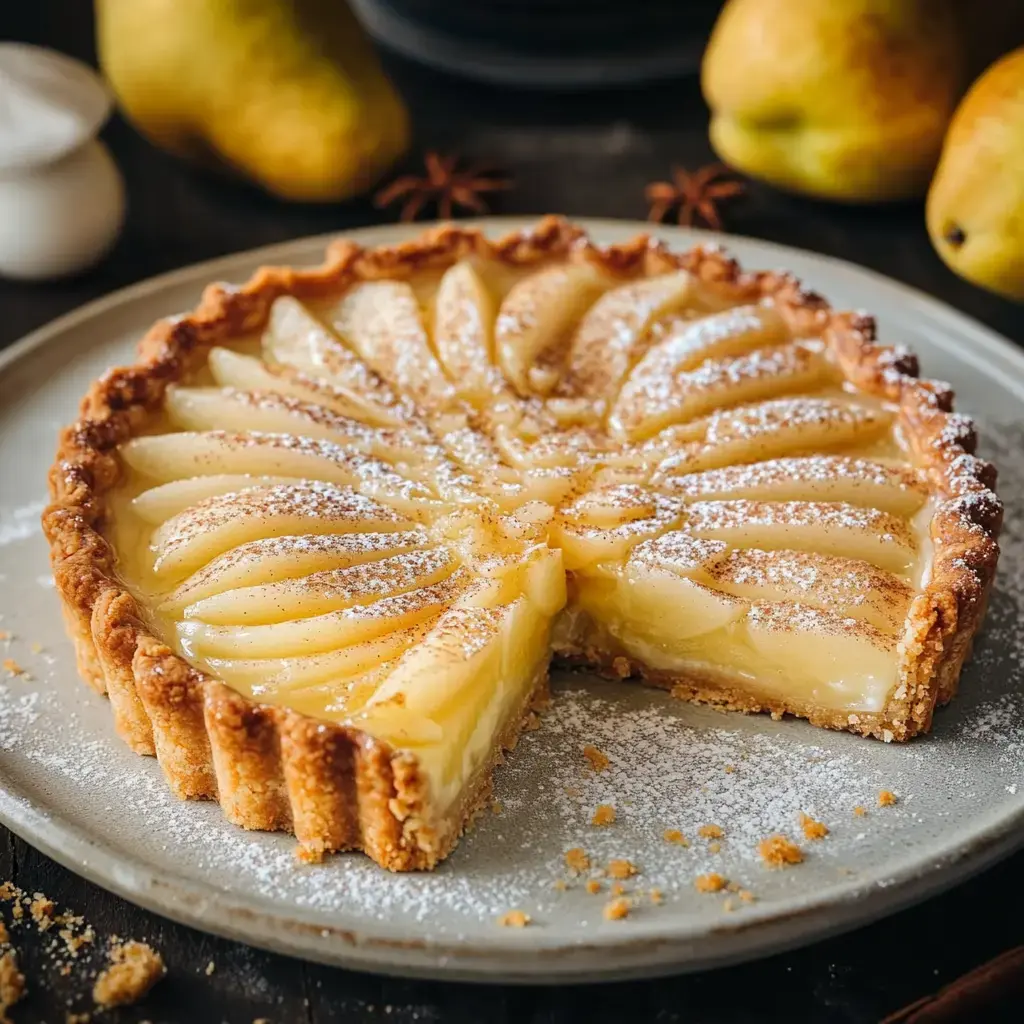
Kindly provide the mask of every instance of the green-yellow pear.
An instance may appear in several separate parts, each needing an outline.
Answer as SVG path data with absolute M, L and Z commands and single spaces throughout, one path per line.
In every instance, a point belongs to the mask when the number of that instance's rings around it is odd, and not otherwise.
M 1008 297 L 1024 301 L 1024 47 L 1002 58 L 978 79 L 957 109 L 947 135 L 939 165 L 927 198 L 927 223 L 929 234 L 941 257 L 955 272 L 977 284 Z
M 923 195 L 938 158 L 944 132 L 963 87 L 965 55 L 952 8 L 945 0 L 728 0 L 716 24 L 703 60 L 702 86 L 712 112 L 711 143 L 719 155 L 732 166 L 781 187 L 830 199 L 853 201 L 895 200 Z
M 306 201 L 339 200 L 368 189 L 404 151 L 408 143 L 408 121 L 404 106 L 383 73 L 372 48 L 344 0 L 96 0 L 99 61 L 129 119 L 155 144 L 177 155 L 230 168 L 283 198 Z

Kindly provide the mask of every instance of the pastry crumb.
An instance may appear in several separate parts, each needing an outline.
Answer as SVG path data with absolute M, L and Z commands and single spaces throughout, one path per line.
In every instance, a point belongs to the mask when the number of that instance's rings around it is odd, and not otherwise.
M 816 820 L 805 813 L 801 812 L 800 819 L 801 828 L 805 837 L 810 840 L 818 840 L 822 839 L 829 834 L 829 828 L 822 822 Z
M 666 829 L 663 833 L 663 838 L 666 842 L 686 847 L 690 845 L 684 834 L 679 829 Z
M 142 998 L 166 973 L 162 957 L 146 943 L 135 941 L 121 943 L 115 942 L 109 952 L 110 966 L 101 971 L 93 987 L 93 998 L 98 1007 L 107 1008 L 131 1004 Z
M 649 890 L 648 896 L 651 902 L 655 904 L 660 904 L 663 902 L 664 898 L 662 891 L 656 887 Z
M 41 643 L 37 642 L 33 642 L 30 646 L 30 650 L 32 654 L 37 655 L 42 654 L 45 649 Z
M 491 810 L 493 814 L 497 815 L 501 815 L 503 812 L 503 806 L 499 800 L 496 799 L 491 802 Z
M 736 770 L 735 766 L 730 764 L 726 764 L 724 768 L 725 774 L 733 774 Z
M 12 658 L 8 657 L 3 660 L 2 665 L 7 674 L 12 677 L 24 676 L 27 672 L 21 665 Z
M 610 766 L 610 761 L 606 754 L 593 745 L 588 744 L 583 747 L 583 753 L 591 768 L 596 772 L 600 772 L 605 770 Z
M 627 879 L 638 873 L 638 870 L 634 864 L 627 859 L 614 859 L 608 862 L 606 870 L 609 876 L 616 879 Z
M 623 885 L 619 882 L 616 882 L 611 885 L 610 892 L 612 896 L 620 896 L 625 895 L 627 891 Z
M 721 843 L 717 840 L 709 843 L 707 848 L 710 853 L 714 854 L 720 852 L 721 848 Z
M 17 953 L 13 949 L 9 949 L 0 954 L 0 1014 L 3 1020 L 7 1020 L 6 1011 L 22 999 L 26 991 L 25 977 L 18 965 Z
M 606 804 L 600 804 L 596 809 L 590 824 L 597 826 L 602 826 L 609 825 L 615 822 L 616 818 L 616 812 L 613 806 Z
M 40 931 L 46 931 L 53 925 L 56 908 L 54 902 L 40 892 L 36 892 L 29 906 L 31 916 Z
M 582 848 L 577 847 L 571 849 L 565 853 L 564 857 L 566 865 L 570 870 L 580 873 L 587 870 L 590 866 L 590 859 Z
M 523 928 L 532 922 L 530 915 L 518 909 L 514 909 L 507 912 L 498 919 L 498 923 L 503 927 Z
M 602 891 L 602 887 L 601 882 L 596 879 L 590 879 L 586 884 L 586 891 L 591 894 L 596 894 Z
M 211 960 L 207 964 L 204 970 L 205 976 L 212 976 L 216 969 L 215 962 Z
M 618 897 L 606 904 L 603 910 L 603 915 L 606 920 L 619 920 L 627 917 L 630 910 L 630 905 L 628 900 L 623 897 Z
M 725 832 L 719 825 L 715 824 L 702 825 L 698 830 L 698 834 L 703 838 L 712 839 L 719 839 L 724 838 Z
M 707 893 L 713 893 L 718 892 L 725 888 L 727 884 L 727 878 L 716 872 L 712 872 L 697 876 L 694 881 L 694 885 L 698 892 Z
M 755 894 L 750 890 L 741 888 L 737 893 L 738 898 L 745 902 L 750 903 L 754 902 L 756 898 Z
M 883 807 L 892 806 L 896 804 L 898 799 L 895 793 L 889 790 L 881 790 L 878 795 L 878 806 Z
M 526 720 L 523 727 L 523 731 L 530 732 L 539 730 L 542 724 L 539 715 L 535 712 L 531 711 Z
M 784 867 L 799 864 L 804 860 L 804 855 L 800 847 L 783 835 L 778 834 L 766 838 L 758 844 L 758 852 L 767 865 L 771 867 Z
M 853 808 L 853 814 L 858 817 L 864 817 L 867 813 L 865 807 L 858 805 Z
M 568 889 L 568 885 L 564 879 L 557 879 L 552 883 L 552 887 L 557 891 L 565 891 Z
M 723 911 L 728 913 L 735 912 L 738 906 L 738 904 L 731 898 L 727 898 L 724 902 L 722 906 Z
M 631 674 L 630 662 L 624 657 L 619 656 L 612 659 L 612 669 L 620 679 L 627 679 Z

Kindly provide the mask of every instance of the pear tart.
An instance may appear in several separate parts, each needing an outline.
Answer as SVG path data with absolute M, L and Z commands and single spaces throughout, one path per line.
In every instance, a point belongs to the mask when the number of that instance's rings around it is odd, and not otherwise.
M 602 249 L 567 222 L 550 217 L 529 231 L 490 242 L 477 231 L 445 226 L 391 249 L 335 244 L 317 270 L 264 269 L 243 287 L 210 286 L 195 313 L 157 324 L 142 341 L 137 363 L 104 375 L 85 397 L 79 422 L 62 433 L 44 525 L 82 676 L 110 699 L 118 731 L 136 752 L 154 754 L 180 797 L 218 799 L 230 820 L 251 829 L 293 829 L 305 855 L 359 848 L 388 869 L 430 868 L 446 855 L 489 792 L 491 771 L 545 691 L 551 657 L 618 677 L 637 677 L 685 698 L 742 710 L 801 715 L 816 724 L 898 741 L 928 729 L 936 706 L 950 699 L 980 622 L 996 563 L 1000 511 L 992 467 L 974 457 L 975 434 L 945 385 L 919 379 L 912 354 L 876 345 L 869 316 L 836 312 L 784 273 L 748 273 L 711 248 L 676 254 L 646 238 Z

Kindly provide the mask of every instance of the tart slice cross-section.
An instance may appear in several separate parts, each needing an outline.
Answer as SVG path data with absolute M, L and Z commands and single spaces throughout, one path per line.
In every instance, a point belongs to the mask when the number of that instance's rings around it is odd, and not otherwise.
M 868 316 L 834 311 L 782 272 L 746 274 L 717 250 L 676 253 L 643 237 L 603 249 L 566 222 L 554 219 L 498 241 L 450 224 L 392 249 L 337 245 L 321 269 L 265 269 L 246 286 L 209 288 L 197 313 L 154 326 L 134 367 L 110 372 L 92 386 L 81 421 L 62 434 L 45 521 L 57 583 L 83 676 L 111 698 L 117 728 L 136 751 L 156 754 L 176 794 L 214 799 L 243 827 L 294 830 L 305 856 L 358 848 L 392 870 L 431 868 L 446 856 L 488 796 L 491 773 L 546 693 L 552 659 L 729 709 L 787 715 L 885 740 L 904 740 L 929 729 L 936 706 L 952 698 L 994 575 L 1000 515 L 992 468 L 973 455 L 974 432 L 943 385 L 918 380 L 912 356 L 878 345 Z

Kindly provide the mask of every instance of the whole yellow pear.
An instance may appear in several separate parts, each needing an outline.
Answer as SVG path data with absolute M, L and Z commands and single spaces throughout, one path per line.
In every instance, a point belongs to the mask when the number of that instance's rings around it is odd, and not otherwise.
M 404 106 L 383 73 L 371 45 L 344 0 L 96 0 L 99 61 L 128 117 L 147 138 L 171 153 L 201 162 L 223 164 L 283 198 L 304 201 L 341 200 L 369 188 L 408 147 L 408 120 Z
M 1024 47 L 1002 58 L 980 77 L 958 107 L 948 132 L 939 165 L 929 192 L 926 211 L 928 231 L 937 251 L 950 268 L 968 280 L 1012 299 L 1024 300 Z
M 702 87 L 712 113 L 710 132 L 712 146 L 726 162 L 748 174 L 784 188 L 825 198 L 849 201 L 895 200 L 923 195 L 939 155 L 944 132 L 963 86 L 965 56 L 952 9 L 944 0 L 728 0 L 716 24 L 702 63 Z

